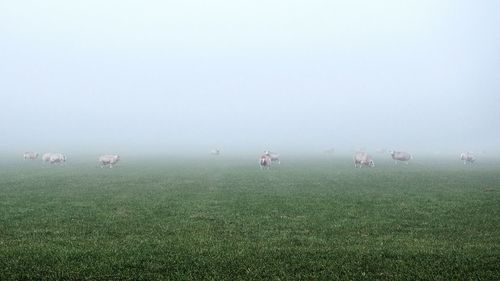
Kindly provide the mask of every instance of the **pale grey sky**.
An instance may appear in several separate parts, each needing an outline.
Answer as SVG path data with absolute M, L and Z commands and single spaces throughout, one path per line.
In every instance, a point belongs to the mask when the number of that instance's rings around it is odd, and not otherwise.
M 499 149 L 500 140 L 500 1 L 156 1 L 19 1 L 0 1 L 0 117 L 1 149 L 38 150 L 85 149 L 120 150 L 158 147 L 165 151 L 182 147 L 202 150 L 214 147 L 252 149 L 272 148 L 276 150 L 310 147 L 321 150 L 330 147 L 349 148 L 366 147 L 374 149 L 378 147 L 438 150 L 448 146 L 458 149 Z

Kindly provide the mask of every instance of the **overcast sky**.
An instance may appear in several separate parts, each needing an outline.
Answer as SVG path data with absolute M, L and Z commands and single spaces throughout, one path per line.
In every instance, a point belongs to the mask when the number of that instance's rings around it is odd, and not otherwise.
M 321 150 L 331 147 L 350 149 L 361 147 L 439 150 L 449 146 L 455 149 L 497 149 L 500 144 L 500 1 L 419 0 L 415 1 L 254 1 L 96 1 L 29 1 L 0 1 L 0 150 L 42 150 L 99 149 L 109 151 L 133 149 L 209 149 L 215 147 L 231 149 L 284 149 L 310 147 Z

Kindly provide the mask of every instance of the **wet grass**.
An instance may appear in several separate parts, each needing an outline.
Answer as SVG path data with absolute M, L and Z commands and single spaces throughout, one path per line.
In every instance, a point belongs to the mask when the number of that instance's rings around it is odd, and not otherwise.
M 160 160 L 137 159 L 125 161 L 116 169 L 100 169 L 91 159 L 48 168 L 39 162 L 6 161 L 0 162 L 0 280 L 500 280 L 500 162 L 491 161 L 468 168 L 455 160 L 434 161 L 430 159 L 417 161 L 408 166 L 394 166 L 391 161 L 382 162 L 372 169 L 354 169 L 349 158 L 298 158 L 284 160 L 283 164 L 268 171 L 259 171 L 256 159 L 226 159 L 222 157 Z

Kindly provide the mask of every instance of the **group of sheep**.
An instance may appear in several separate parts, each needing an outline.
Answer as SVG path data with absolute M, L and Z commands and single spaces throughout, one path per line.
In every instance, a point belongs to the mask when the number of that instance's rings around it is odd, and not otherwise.
M 366 152 L 362 151 L 358 151 L 353 155 L 354 168 L 369 167 L 375 167 L 375 163 L 372 156 Z M 259 162 L 261 169 L 270 169 L 272 162 L 276 162 L 280 163 L 279 154 L 271 152 L 266 150 L 262 156 L 260 157 Z M 391 157 L 396 163 L 401 162 L 408 164 L 413 157 L 410 153 L 403 151 L 394 151 L 392 150 L 389 152 Z M 476 159 L 473 153 L 469 152 L 465 152 L 460 154 L 460 160 L 464 161 L 464 164 L 470 164 L 474 163 Z M 330 154 L 334 152 L 334 149 L 329 149 L 324 152 Z
M 372 156 L 367 153 L 362 151 L 355 152 L 353 159 L 355 168 L 362 167 L 376 167 Z M 259 160 L 259 164 L 262 169 L 270 169 L 272 162 L 280 163 L 280 155 L 276 153 L 266 150 Z M 391 151 L 390 153 L 392 158 L 396 163 L 399 161 L 408 163 L 409 160 L 413 158 L 411 154 L 401 151 Z M 328 153 L 332 153 L 334 150 L 328 150 Z
M 374 167 L 375 165 L 374 161 L 371 155 L 363 151 L 360 151 L 356 152 L 353 158 L 355 168 L 360 167 Z M 409 162 L 409 160 L 413 159 L 413 157 L 410 153 L 402 151 L 390 151 L 391 158 L 395 161 L 396 165 L 399 162 L 405 162 L 407 165 Z
M 362 167 L 375 167 L 375 163 L 371 155 L 363 151 L 358 151 L 353 155 L 354 168 Z M 259 160 L 260 169 L 269 169 L 274 161 L 275 162 L 280 163 L 280 155 L 276 153 L 266 150 Z M 65 155 L 61 153 L 46 153 L 42 155 L 42 161 L 51 164 L 63 164 L 67 159 Z M 106 154 L 99 157 L 98 160 L 102 168 L 107 167 L 112 168 L 120 159 L 120 155 L 110 154 Z M 402 151 L 390 151 L 390 154 L 395 163 L 402 162 L 408 163 L 413 157 L 410 153 Z M 464 161 L 464 164 L 471 164 L 475 162 L 476 159 L 472 152 L 465 152 L 460 154 L 460 160 Z M 38 158 L 39 154 L 35 152 L 25 152 L 23 156 L 25 160 L 35 160 Z M 220 155 L 220 149 L 212 150 L 210 154 L 216 155 Z
M 365 152 L 359 151 L 355 153 L 353 159 L 355 167 L 374 167 L 375 165 L 374 161 L 371 155 Z M 402 151 L 390 151 L 391 158 L 395 161 L 395 165 L 399 162 L 405 162 L 407 165 L 409 162 L 413 157 L 410 153 Z M 472 164 L 475 162 L 476 158 L 472 152 L 464 152 L 460 154 L 460 160 L 464 161 L 464 164 Z
M 42 161 L 46 163 L 55 164 L 63 164 L 67 158 L 65 154 L 59 153 L 46 153 L 42 155 Z M 120 160 L 120 156 L 118 155 L 107 154 L 99 157 L 98 160 L 102 168 L 107 166 L 107 167 L 111 168 Z M 25 152 L 22 157 L 26 160 L 35 160 L 38 158 L 39 154 L 35 152 Z
M 42 155 L 42 160 L 43 162 L 47 162 L 51 164 L 57 163 L 61 164 L 65 162 L 66 161 L 66 157 L 64 154 L 60 153 L 46 153 Z M 39 154 L 35 152 L 25 152 L 23 155 L 24 160 L 35 160 L 38 158 Z

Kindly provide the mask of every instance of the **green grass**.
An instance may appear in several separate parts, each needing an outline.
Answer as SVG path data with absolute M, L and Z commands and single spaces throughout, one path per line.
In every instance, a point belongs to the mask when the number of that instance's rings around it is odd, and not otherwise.
M 303 158 L 285 159 L 280 166 L 268 171 L 260 171 L 255 158 L 227 159 L 220 157 L 203 158 L 137 159 L 124 160 L 116 169 L 100 169 L 92 158 L 70 161 L 64 166 L 47 167 L 38 162 L 4 161 L 0 163 L 0 280 L 500 280 L 500 162 L 480 162 L 472 167 L 466 167 L 457 160 L 416 160 L 408 166 L 394 166 L 391 161 L 380 161 L 374 169 L 354 169 L 349 158 Z

